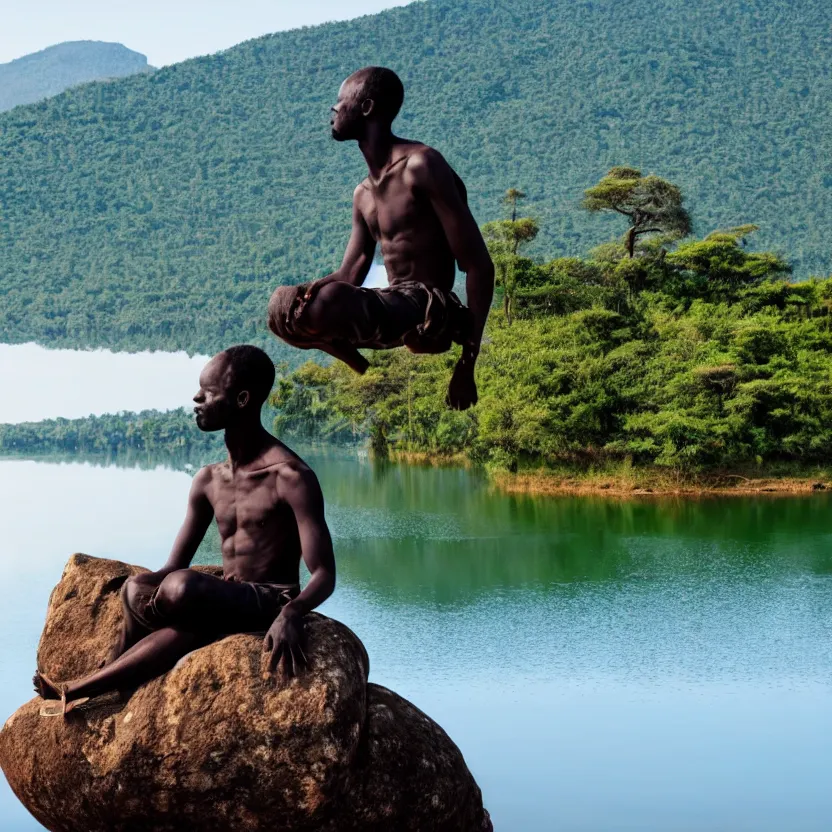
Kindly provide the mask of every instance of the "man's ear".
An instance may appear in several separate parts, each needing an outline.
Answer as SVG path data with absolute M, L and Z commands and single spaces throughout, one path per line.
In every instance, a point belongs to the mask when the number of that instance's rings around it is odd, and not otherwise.
M 362 113 L 365 117 L 369 117 L 373 111 L 375 106 L 374 100 L 370 98 L 367 98 L 362 101 L 361 106 Z
M 237 395 L 236 402 L 238 407 L 242 409 L 246 407 L 250 399 L 250 393 L 246 390 L 241 390 Z

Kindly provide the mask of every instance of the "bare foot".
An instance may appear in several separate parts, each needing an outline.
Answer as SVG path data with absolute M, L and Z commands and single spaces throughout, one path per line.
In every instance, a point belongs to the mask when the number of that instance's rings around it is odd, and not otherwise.
M 67 685 L 62 685 L 52 681 L 38 670 L 32 678 L 35 690 L 46 703 L 40 709 L 40 715 L 46 717 L 65 717 L 76 708 L 89 702 L 89 697 L 84 697 L 71 700 L 67 700 Z
M 51 681 L 39 671 L 36 672 L 32 679 L 35 691 L 41 698 L 48 700 L 61 700 L 63 693 L 61 686 Z
M 325 352 L 346 364 L 357 373 L 363 375 L 369 367 L 369 361 L 351 344 L 346 341 L 339 339 L 334 339 L 330 341 L 312 345 L 312 346 Z

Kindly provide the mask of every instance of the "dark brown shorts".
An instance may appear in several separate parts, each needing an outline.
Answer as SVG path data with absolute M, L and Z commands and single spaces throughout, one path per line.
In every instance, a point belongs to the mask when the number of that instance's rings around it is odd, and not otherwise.
M 208 628 L 219 634 L 229 634 L 239 632 L 256 632 L 268 630 L 284 606 L 300 593 L 299 585 L 268 583 L 240 582 L 229 582 L 234 588 L 233 598 L 224 601 L 221 609 L 216 609 L 216 616 L 212 615 Z M 126 584 L 121 593 L 125 609 L 140 626 L 150 631 L 158 630 L 171 624 L 157 606 L 155 601 L 160 587 L 138 581 L 134 581 L 129 604 L 127 603 Z
M 377 289 L 355 287 L 363 302 L 363 312 L 348 323 L 352 331 L 345 339 L 356 348 L 385 349 L 406 346 L 416 353 L 438 353 L 447 351 L 453 343 L 463 344 L 469 339 L 472 328 L 471 314 L 454 292 L 428 286 L 418 281 L 408 281 Z M 304 348 L 321 343 L 321 335 L 308 330 L 303 313 L 297 315 L 297 307 L 309 284 L 281 287 L 273 294 L 270 304 L 270 326 L 275 333 L 292 345 Z M 402 302 L 411 308 L 407 315 L 402 312 Z M 420 321 L 414 326 L 413 320 Z

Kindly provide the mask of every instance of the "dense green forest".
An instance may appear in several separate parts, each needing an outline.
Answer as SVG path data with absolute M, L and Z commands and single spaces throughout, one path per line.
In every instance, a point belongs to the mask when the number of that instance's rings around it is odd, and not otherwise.
M 56 419 L 30 423 L 0 424 L 0 453 L 51 453 L 118 454 L 129 451 L 139 452 L 144 455 L 152 455 L 224 453 L 222 434 L 201 432 L 195 426 L 192 412 L 183 408 L 164 412 L 150 410 L 137 413 L 108 414 L 77 419 Z
M 369 372 L 360 377 L 341 365 L 320 366 L 311 362 L 280 375 L 272 403 L 279 411 L 275 426 L 279 433 L 339 439 L 369 436 L 374 449 L 425 453 L 431 456 L 460 456 L 510 471 L 542 464 L 588 469 L 614 461 L 690 472 L 796 461 L 806 465 L 830 459 L 832 448 L 832 279 L 791 282 L 788 264 L 775 253 L 753 251 L 754 226 L 735 227 L 673 244 L 680 224 L 678 201 L 670 214 L 678 229 L 641 236 L 630 257 L 626 238 L 597 247 L 587 258 L 562 257 L 538 263 L 510 239 L 530 241 L 530 218 L 497 221 L 486 229 L 504 304 L 491 315 L 478 366 L 479 404 L 463 413 L 450 410 L 443 401 L 456 356 L 414 356 L 403 350 L 372 354 Z M 605 193 L 620 210 L 622 195 L 657 190 L 681 197 L 674 185 L 627 168 L 616 168 L 586 195 L 585 207 L 594 212 Z
M 482 223 L 500 217 L 499 196 L 512 185 L 528 193 L 525 209 L 542 228 L 529 256 L 577 256 L 616 232 L 615 222 L 577 211 L 583 190 L 611 166 L 625 162 L 672 179 L 689 196 L 694 234 L 756 221 L 759 247 L 788 253 L 797 278 L 829 274 L 832 214 L 832 138 L 828 103 L 832 98 L 832 6 L 823 0 L 631 0 L 429 0 L 357 20 L 286 32 L 250 41 L 224 52 L 114 82 L 88 85 L 0 116 L 0 329 L 4 342 L 212 351 L 240 340 L 266 345 L 280 355 L 264 324 L 266 303 L 272 287 L 325 274 L 339 263 L 349 226 L 351 193 L 366 171 L 356 146 L 332 143 L 327 113 L 343 77 L 362 64 L 381 63 L 399 71 L 408 91 L 397 130 L 438 146 L 466 181 L 476 217 Z M 281 353 L 295 362 L 302 352 Z
M 113 79 L 151 70 L 145 56 L 120 44 L 94 41 L 78 41 L 58 44 L 0 65 L 0 112 L 20 105 L 33 103 L 77 85 L 102 79 Z

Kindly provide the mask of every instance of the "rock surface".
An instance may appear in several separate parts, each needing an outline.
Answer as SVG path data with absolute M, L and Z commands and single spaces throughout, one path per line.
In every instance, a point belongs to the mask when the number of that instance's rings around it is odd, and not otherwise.
M 64 720 L 39 716 L 41 700 L 37 697 L 16 711 L 0 733 L 0 765 L 17 796 L 39 821 L 52 832 L 292 832 L 306 830 L 381 832 L 385 830 L 455 832 L 483 832 L 492 828 L 479 791 L 459 750 L 436 723 L 397 694 L 367 682 L 369 663 L 362 643 L 347 627 L 314 613 L 307 618 L 309 670 L 298 679 L 279 682 L 263 669 L 262 637 L 240 633 L 191 653 L 169 673 L 141 687 L 127 701 L 76 710 Z M 144 570 L 120 562 L 73 555 L 50 599 L 47 620 L 38 650 L 38 667 L 57 681 L 82 675 L 100 666 L 116 640 L 120 618 L 119 589 L 128 576 Z

